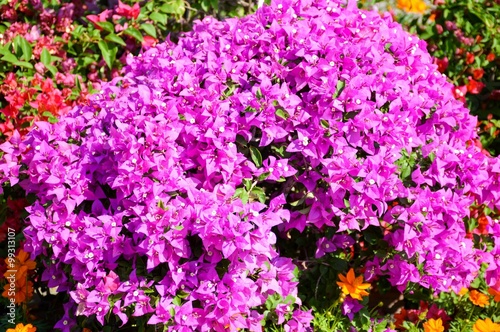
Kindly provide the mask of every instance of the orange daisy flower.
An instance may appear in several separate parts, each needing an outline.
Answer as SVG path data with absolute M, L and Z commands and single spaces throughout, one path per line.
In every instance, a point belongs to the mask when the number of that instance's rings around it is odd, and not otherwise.
M 365 290 L 370 287 L 370 283 L 363 283 L 363 276 L 356 277 L 353 269 L 351 268 L 348 272 L 346 276 L 339 274 L 338 276 L 341 281 L 336 284 L 341 287 L 342 293 L 346 295 L 350 295 L 354 299 L 362 300 L 362 297 L 369 295 Z
M 476 290 L 472 290 L 471 292 L 470 290 L 469 298 L 471 302 L 475 305 L 482 307 L 484 307 L 487 305 L 489 305 L 489 297 L 486 295 Z
M 25 325 L 22 323 L 18 323 L 15 328 L 10 328 L 5 332 L 36 332 L 37 328 L 32 326 L 32 324 L 29 324 Z
M 402 10 L 411 13 L 418 13 L 422 14 L 427 10 L 427 6 L 425 2 L 421 0 L 397 0 L 397 7 Z
M 444 332 L 444 328 L 443 323 L 441 318 L 435 319 L 432 318 L 423 324 L 424 330 L 424 332 Z
M 20 304 L 31 298 L 33 294 L 33 283 L 27 280 L 26 276 L 20 279 L 16 279 L 15 286 L 15 303 Z M 1 295 L 6 298 L 10 298 L 9 294 L 10 290 L 10 284 L 6 284 L 4 287 L 4 291 Z
M 473 332 L 499 332 L 500 330 L 500 324 L 494 323 L 491 319 L 487 318 L 484 320 L 478 319 L 475 323 L 473 327 Z

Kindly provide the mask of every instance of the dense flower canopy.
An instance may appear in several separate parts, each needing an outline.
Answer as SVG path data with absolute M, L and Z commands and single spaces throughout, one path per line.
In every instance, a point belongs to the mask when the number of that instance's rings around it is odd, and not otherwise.
M 276 251 L 274 226 L 281 231 L 313 226 L 320 230 L 333 229 L 339 234 L 318 241 L 318 257 L 355 241 L 355 232 L 384 224 L 387 255 L 374 258 L 364 276 L 388 275 L 390 283 L 403 289 L 409 281 L 438 291 L 466 288 L 478 273 L 482 262 L 487 263 L 486 280 L 490 286 L 499 280 L 500 225 L 489 219 L 486 229 L 494 242 L 478 246 L 466 234 L 464 223 L 473 202 L 494 208 L 499 201 L 499 161 L 485 157 L 474 144 L 476 121 L 451 94 L 451 86 L 432 63 L 423 42 L 403 31 L 390 17 L 358 10 L 354 2 L 347 4 L 326 0 L 278 0 L 247 17 L 220 22 L 208 17 L 176 43 L 166 42 L 130 60 L 124 77 L 105 84 L 89 105 L 75 108 L 56 124 L 39 123 L 24 141 L 15 136 L 1 147 L 5 153 L 0 168 L 3 179 L 13 185 L 22 177 L 21 186 L 37 197 L 30 207 L 25 249 L 35 256 L 46 258 L 44 278 L 49 285 L 72 295 L 59 328 L 71 328 L 70 308 L 76 308 L 77 315 L 95 316 L 103 324 L 109 311 L 125 322 L 131 317 L 148 316 L 149 324 L 169 323 L 169 331 L 221 331 L 245 328 L 256 332 L 272 312 L 278 324 L 284 324 L 287 331 L 303 331 L 309 324 L 311 315 L 300 308 L 294 263 Z

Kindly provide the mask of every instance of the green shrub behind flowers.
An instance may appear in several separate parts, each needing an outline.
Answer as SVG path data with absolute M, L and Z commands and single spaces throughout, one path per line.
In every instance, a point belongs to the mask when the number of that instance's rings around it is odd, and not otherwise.
M 433 296 L 472 288 L 469 298 L 486 307 L 483 293 L 489 303 L 486 311 L 477 311 L 474 317 L 495 319 L 493 293 L 500 290 L 500 227 L 497 216 L 500 194 L 500 160 L 485 156 L 474 143 L 476 122 L 465 107 L 449 93 L 453 87 L 438 70 L 422 41 L 406 32 L 387 15 L 357 10 L 355 2 L 278 0 L 247 17 L 222 21 L 206 18 L 176 42 L 168 41 L 129 59 L 124 76 L 103 84 L 87 105 L 76 107 L 54 124 L 40 121 L 24 140 L 18 133 L 1 147 L 4 154 L 0 169 L 5 190 L 17 183 L 33 197 L 28 206 L 25 249 L 43 265 L 42 280 L 65 296 L 65 312 L 55 327 L 65 331 L 75 328 L 112 329 L 144 327 L 153 331 L 159 326 L 168 331 L 207 331 L 281 329 L 288 331 L 308 331 L 313 320 L 309 307 L 319 311 L 331 308 L 343 331 L 352 326 L 360 330 L 389 329 L 390 322 L 377 320 L 378 301 L 390 294 L 402 295 L 408 306 L 426 300 L 427 309 L 421 305 L 417 322 L 406 318 L 402 324 L 416 324 L 421 328 L 448 324 L 462 312 L 438 305 Z M 316 326 L 327 323 L 314 320 Z

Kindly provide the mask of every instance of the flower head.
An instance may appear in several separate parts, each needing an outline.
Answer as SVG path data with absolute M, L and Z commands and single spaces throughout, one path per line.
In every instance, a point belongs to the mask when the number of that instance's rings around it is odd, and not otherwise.
M 5 332 L 36 332 L 37 328 L 35 327 L 31 324 L 24 325 L 23 323 L 18 323 L 15 328 L 10 328 Z
M 471 302 L 475 305 L 482 307 L 489 305 L 489 297 L 486 295 L 476 290 L 471 290 L 469 294 L 469 298 Z
M 475 323 L 473 327 L 473 332 L 499 332 L 500 330 L 500 324 L 496 323 L 493 322 L 490 318 L 486 318 L 485 320 L 478 319 Z
M 432 319 L 432 318 L 428 320 L 423 324 L 424 330 L 426 332 L 444 332 L 444 327 L 441 318 L 436 319 Z
M 353 269 L 351 268 L 348 272 L 346 276 L 339 274 L 338 276 L 341 281 L 336 282 L 340 288 L 341 286 L 342 293 L 346 295 L 350 295 L 354 299 L 362 300 L 363 297 L 370 294 L 364 290 L 368 289 L 370 287 L 370 283 L 363 283 L 363 275 L 356 277 Z

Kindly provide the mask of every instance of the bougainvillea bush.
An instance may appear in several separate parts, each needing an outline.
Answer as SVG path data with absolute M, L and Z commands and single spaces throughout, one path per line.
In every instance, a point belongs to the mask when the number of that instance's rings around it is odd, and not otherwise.
M 243 7 L 238 1 L 198 0 L 159 0 L 143 2 L 137 0 L 123 1 L 83 1 L 12 0 L 0 2 L 0 81 L 0 142 L 10 138 L 14 130 L 26 134 L 34 121 L 47 120 L 54 122 L 75 105 L 85 103 L 87 95 L 100 89 L 100 81 L 107 81 L 119 75 L 128 54 L 138 54 L 141 49 L 151 47 L 168 35 L 174 37 L 181 31 L 188 30 L 194 20 L 212 14 L 221 17 L 242 15 L 254 10 L 250 3 Z
M 88 105 L 76 107 L 54 124 L 40 121 L 24 140 L 17 134 L 1 146 L 4 153 L 0 168 L 5 188 L 19 184 L 30 196 L 25 248 L 44 268 L 42 279 L 67 297 L 66 313 L 55 327 L 68 332 L 73 327 L 99 329 L 157 329 L 159 325 L 168 331 L 219 331 L 244 329 L 254 331 L 275 327 L 290 331 L 308 330 L 312 319 L 310 308 L 337 306 L 345 316 L 343 321 L 365 331 L 381 322 L 368 319 L 368 297 L 389 289 L 403 294 L 410 302 L 416 295 L 432 297 L 471 288 L 471 296 L 485 308 L 480 317 L 495 321 L 493 295 L 500 290 L 500 226 L 497 220 L 500 162 L 486 156 L 474 145 L 476 120 L 449 92 L 451 87 L 427 53 L 425 43 L 407 33 L 387 15 L 358 10 L 355 2 L 278 0 L 245 18 L 220 21 L 207 17 L 176 43 L 168 41 L 129 59 L 124 76 L 103 84 L 99 94 L 91 97 Z M 442 309 L 437 315 L 418 323 L 425 328 L 447 324 Z

